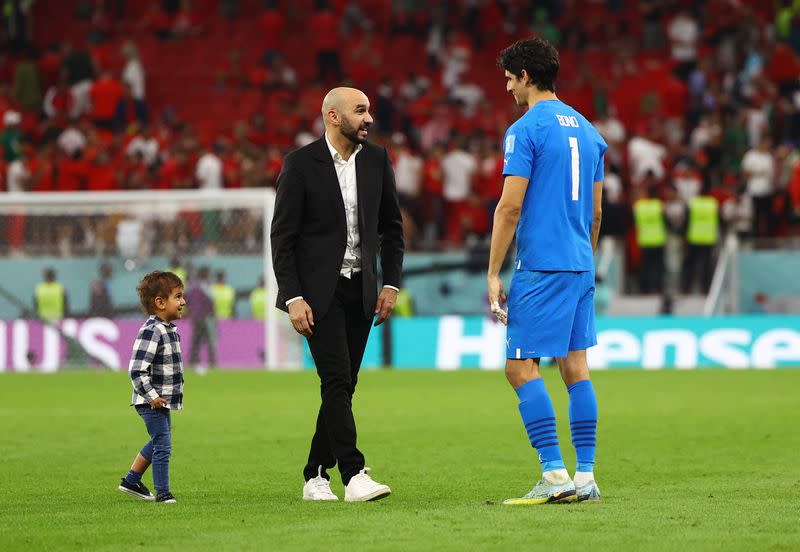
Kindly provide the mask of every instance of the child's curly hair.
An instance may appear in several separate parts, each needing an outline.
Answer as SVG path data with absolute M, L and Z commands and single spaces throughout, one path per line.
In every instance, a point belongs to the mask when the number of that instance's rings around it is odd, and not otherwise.
M 148 314 L 156 314 L 155 302 L 156 297 L 168 298 L 173 289 L 177 287 L 184 287 L 182 280 L 173 272 L 157 270 L 145 275 L 140 281 L 137 287 L 137 290 L 143 310 Z

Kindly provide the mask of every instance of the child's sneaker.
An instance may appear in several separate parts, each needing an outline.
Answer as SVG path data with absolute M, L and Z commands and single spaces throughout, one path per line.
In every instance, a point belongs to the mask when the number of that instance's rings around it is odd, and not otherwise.
M 169 491 L 158 493 L 156 498 L 156 502 L 165 503 L 176 503 L 175 497 Z
M 132 495 L 143 500 L 151 501 L 155 499 L 155 498 L 145 485 L 140 482 L 136 484 L 129 483 L 125 478 L 122 478 L 119 487 L 118 485 L 118 490 Z

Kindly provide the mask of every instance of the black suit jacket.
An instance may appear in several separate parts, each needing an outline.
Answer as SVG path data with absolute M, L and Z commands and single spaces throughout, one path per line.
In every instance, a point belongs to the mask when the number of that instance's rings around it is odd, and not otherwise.
M 315 319 L 321 319 L 327 311 L 334 296 L 346 248 L 347 234 L 343 197 L 330 152 L 324 137 L 287 155 L 277 182 L 277 194 L 271 230 L 273 264 L 279 290 L 276 307 L 288 312 L 284 301 L 302 295 L 312 309 Z M 401 216 L 396 191 L 394 175 L 386 148 L 366 142 L 355 160 L 357 187 L 358 221 L 361 244 L 361 266 L 363 278 L 363 310 L 366 318 L 372 318 L 377 298 L 377 256 L 380 251 L 384 285 L 400 286 L 404 247 Z

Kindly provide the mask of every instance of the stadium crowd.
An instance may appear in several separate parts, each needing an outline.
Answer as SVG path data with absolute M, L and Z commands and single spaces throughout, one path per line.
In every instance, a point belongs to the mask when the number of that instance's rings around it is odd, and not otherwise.
M 736 0 L 551 0 L 533 3 L 514 0 L 466 0 L 459 2 L 368 0 L 347 1 L 175 0 L 128 2 L 121 0 L 64 1 L 54 15 L 53 2 L 5 1 L 4 47 L 0 53 L 0 98 L 3 189 L 43 191 L 206 188 L 274 186 L 284 153 L 321 135 L 320 100 L 329 86 L 350 82 L 369 93 L 376 122 L 370 138 L 391 148 L 410 249 L 437 250 L 486 240 L 502 187 L 500 142 L 506 126 L 521 114 L 505 91 L 503 77 L 494 62 L 499 49 L 518 38 L 540 34 L 556 44 L 562 56 L 557 94 L 592 120 L 607 140 L 604 231 L 627 245 L 633 264 L 639 259 L 633 203 L 642 196 L 660 198 L 669 231 L 685 234 L 688 207 L 694 197 L 708 193 L 718 200 L 721 223 L 746 238 L 797 235 L 800 214 L 800 10 L 795 3 Z M 25 236 L 5 233 L 12 246 L 21 246 Z

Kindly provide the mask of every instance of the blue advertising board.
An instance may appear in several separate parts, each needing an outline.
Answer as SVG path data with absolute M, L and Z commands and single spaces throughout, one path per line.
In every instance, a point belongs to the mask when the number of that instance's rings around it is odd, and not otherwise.
M 591 369 L 621 368 L 634 369 L 754 368 L 765 369 L 800 366 L 800 316 L 758 315 L 721 317 L 597 317 L 598 344 L 587 352 Z M 488 317 L 474 316 L 393 318 L 392 323 L 392 367 L 398 369 L 433 369 L 446 370 L 469 369 L 502 369 L 505 361 L 505 327 Z M 373 328 L 363 362 L 365 368 L 382 366 L 382 327 Z M 313 362 L 306 348 L 305 365 L 311 367 Z

